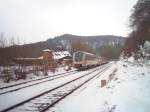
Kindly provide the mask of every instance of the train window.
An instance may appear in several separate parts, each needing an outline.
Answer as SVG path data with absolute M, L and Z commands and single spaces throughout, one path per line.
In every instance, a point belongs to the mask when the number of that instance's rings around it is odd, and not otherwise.
M 86 55 L 86 60 L 92 60 L 96 58 L 95 56 L 91 55 Z
M 83 59 L 83 53 L 79 52 L 75 54 L 75 61 L 82 61 Z

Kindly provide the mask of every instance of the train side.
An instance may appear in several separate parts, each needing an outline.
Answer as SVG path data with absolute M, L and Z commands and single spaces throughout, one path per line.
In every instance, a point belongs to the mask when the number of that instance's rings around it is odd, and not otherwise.
M 104 64 L 105 62 L 105 61 L 101 59 L 103 58 L 98 57 L 95 55 L 91 53 L 79 51 L 77 53 L 76 51 L 73 55 L 73 66 L 78 69 L 87 68 L 94 66 L 101 65 L 99 64 Z

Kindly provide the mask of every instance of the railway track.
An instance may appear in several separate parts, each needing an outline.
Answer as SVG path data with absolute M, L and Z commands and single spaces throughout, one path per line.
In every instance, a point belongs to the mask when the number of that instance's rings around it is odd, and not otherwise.
M 33 80 L 26 82 L 20 83 L 13 85 L 5 87 L 0 88 L 0 95 L 2 95 L 7 93 L 16 91 L 22 89 L 36 85 L 46 82 L 61 78 L 67 76 L 72 75 L 78 72 L 76 71 L 73 71 L 65 73 L 55 75 L 42 78 L 41 79 Z
M 19 83 L 10 85 L 8 86 L 0 87 L 0 90 L 12 87 L 24 84 L 31 82 L 32 82 L 45 79 L 52 77 L 58 76 L 61 75 L 68 73 L 71 73 L 76 71 L 75 69 L 74 71 L 64 72 L 66 73 L 61 73 L 51 76 L 47 76 L 42 78 L 36 79 L 31 80 Z
M 100 67 L 83 75 L 79 77 L 67 82 L 52 89 L 46 91 L 35 96 L 24 101 L 9 107 L 5 109 L 1 110 L 1 112 L 11 111 L 13 112 L 17 112 L 24 111 L 22 112 L 31 111 L 40 112 L 44 112 L 52 107 L 57 103 L 82 86 L 96 77 L 102 74 L 99 74 L 103 72 L 106 70 L 111 66 L 109 65 L 105 66 L 103 66 L 100 70 Z

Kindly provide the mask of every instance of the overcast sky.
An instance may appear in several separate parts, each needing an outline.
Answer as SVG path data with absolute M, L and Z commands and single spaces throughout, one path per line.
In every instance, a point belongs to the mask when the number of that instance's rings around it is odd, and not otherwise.
M 132 6 L 138 1 L 136 0 L 0 0 L 0 32 L 4 33 L 8 37 L 13 37 L 11 36 L 17 37 L 19 36 L 21 41 L 26 41 L 26 43 L 41 41 L 46 40 L 47 38 L 56 36 L 67 33 L 77 35 L 114 35 L 125 36 L 129 33 L 127 25 L 129 17 L 131 13 Z

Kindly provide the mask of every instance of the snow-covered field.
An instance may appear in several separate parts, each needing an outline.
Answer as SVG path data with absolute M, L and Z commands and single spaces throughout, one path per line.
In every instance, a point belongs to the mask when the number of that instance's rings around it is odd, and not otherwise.
M 50 108 L 49 112 L 150 112 L 150 64 L 135 63 L 129 62 L 119 61 L 109 70 L 102 75 L 107 75 L 111 73 L 115 68 L 116 66 L 117 70 L 114 76 L 113 80 L 110 81 L 105 87 L 101 88 L 101 80 L 102 76 L 94 80 L 87 85 L 83 87 L 62 101 L 60 102 L 51 109 Z
M 24 80 L 25 79 L 16 80 L 18 81 L 13 80 L 8 83 L 5 83 L 1 77 L 0 79 L 0 88 L 12 85 L 25 82 L 32 80 L 39 79 L 46 77 L 48 77 L 46 76 L 44 76 L 42 72 L 38 72 L 38 76 L 33 73 L 27 74 L 27 78 Z M 67 71 L 66 72 L 65 68 L 61 67 L 59 68 L 57 68 L 55 73 L 54 71 L 54 73 L 50 71 L 48 72 L 48 76 L 54 76 L 55 75 L 63 73 L 66 73 Z M 69 72 L 72 71 L 77 70 L 74 68 L 72 68 Z
M 26 88 L 22 90 L 20 90 L 6 94 L 0 95 L 0 110 L 2 110 L 6 108 L 16 104 L 32 97 L 44 92 L 45 91 L 49 90 L 63 84 L 79 77 L 84 75 L 85 74 L 93 71 L 99 68 L 103 68 L 101 67 L 103 66 L 95 68 L 89 70 L 83 71 L 78 72 L 73 75 L 69 75 L 60 79 L 53 80 L 48 82 L 41 83 L 41 84 Z M 10 99 L 12 100 L 9 100 Z
M 105 72 L 101 76 L 94 79 L 61 101 L 48 111 L 51 112 L 150 112 L 150 62 L 146 61 L 143 61 L 143 63 L 139 62 L 135 62 L 131 58 L 130 62 L 123 61 L 119 61 L 112 66 Z M 112 80 L 108 82 L 106 86 L 102 87 L 101 86 L 101 80 L 106 79 L 108 79 L 110 74 L 112 74 L 113 71 L 115 71 Z M 12 103 L 14 99 L 13 97 L 12 100 L 5 99 L 4 97 L 1 97 L 0 100 L 1 103 L 4 103 L 3 101 L 7 102 L 7 105 Z M 38 93 L 43 91 L 43 89 L 40 89 L 41 87 L 47 89 L 47 87 L 43 84 L 41 85 L 40 85 L 38 89 L 34 88 L 34 92 L 35 90 Z M 22 95 L 18 95 L 21 93 L 19 92 L 18 91 L 17 99 L 23 100 L 27 98 Z M 48 90 L 54 82 L 49 83 L 51 84 L 44 83 L 48 85 Z M 0 108 L 1 107 L 5 108 L 5 105 L 1 104 Z M 27 96 L 28 96 L 28 92 L 24 92 Z M 30 89 L 30 94 L 33 90 L 33 87 L 31 91 Z M 62 80 L 58 82 L 62 82 L 64 81 Z M 11 99 L 12 96 L 8 97 Z M 65 82 L 67 80 L 65 79 L 64 79 Z M 54 85 L 57 85 L 57 81 L 56 84 Z M 13 95 L 16 96 L 16 94 Z

